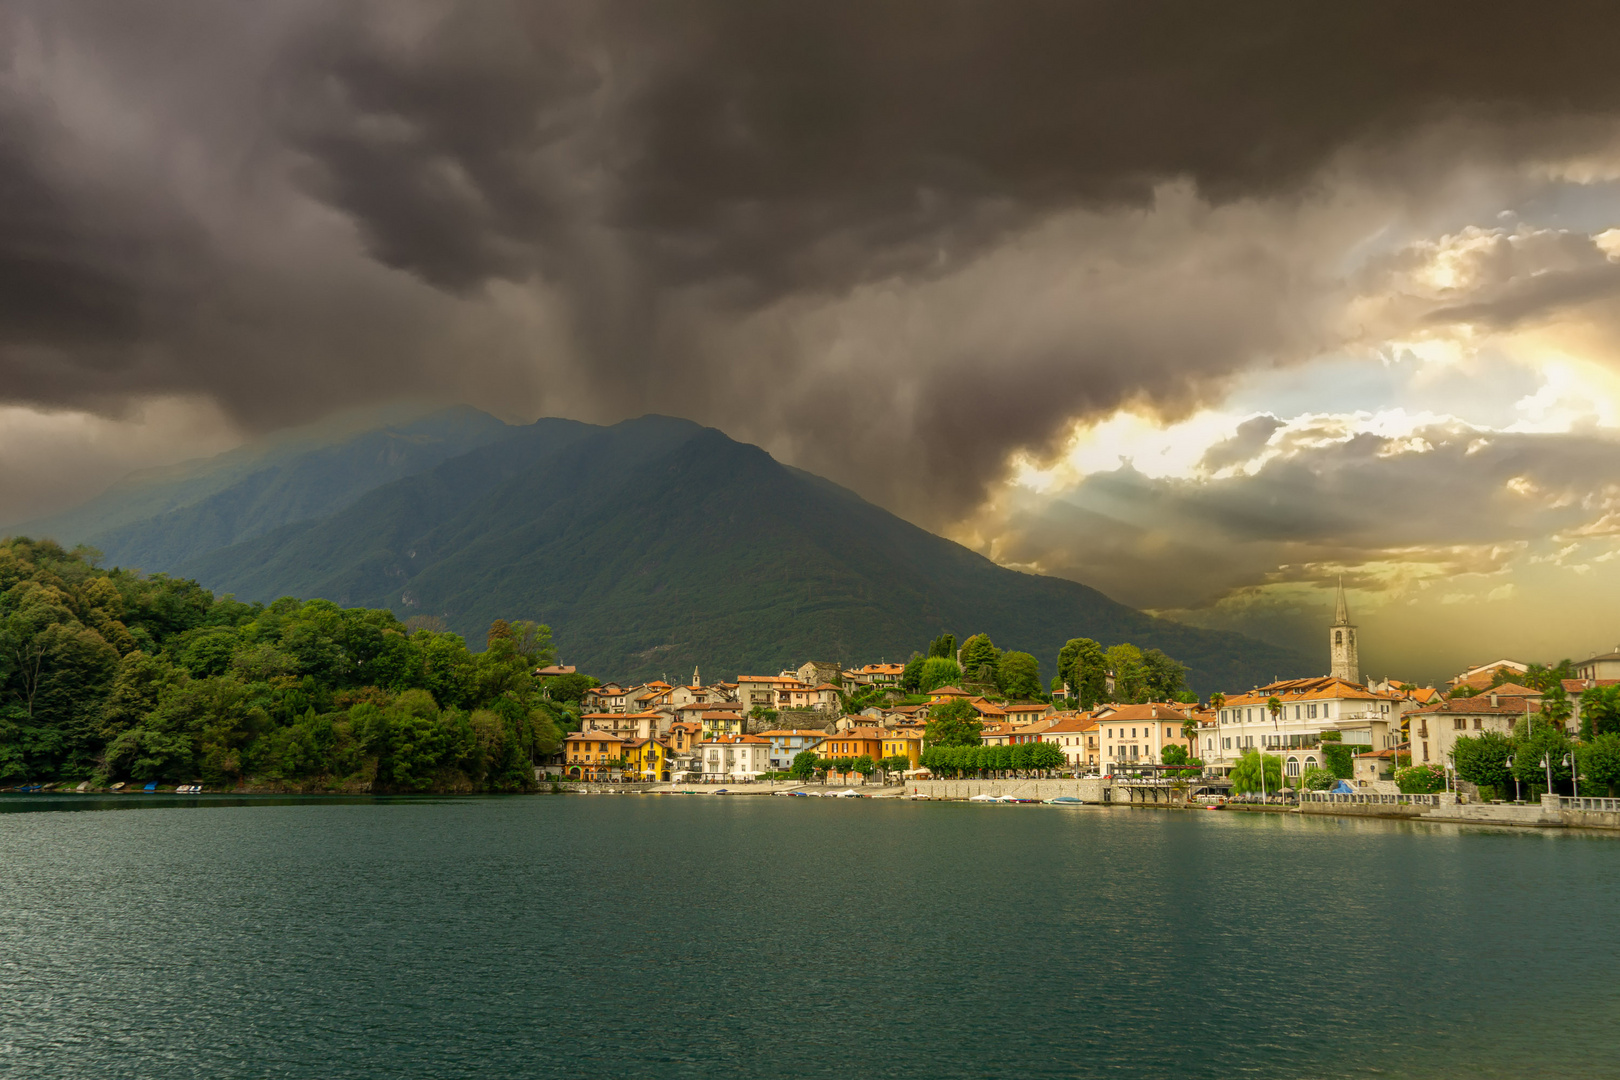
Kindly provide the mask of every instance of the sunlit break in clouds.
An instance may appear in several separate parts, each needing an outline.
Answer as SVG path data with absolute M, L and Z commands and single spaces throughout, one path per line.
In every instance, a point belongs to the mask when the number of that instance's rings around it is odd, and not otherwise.
M 744 4 L 289 2 L 248 5 L 10 0 L 0 13 L 0 522 L 61 510 L 137 466 L 176 461 L 339 410 L 394 400 L 465 401 L 515 421 L 556 414 L 603 422 L 658 411 L 715 425 L 1013 566 L 1075 578 L 1146 609 L 1285 642 L 1320 624 L 1341 575 L 1363 626 L 1363 670 L 1419 680 L 1501 651 L 1547 661 L 1620 642 L 1608 605 L 1620 576 L 1620 87 L 1611 56 L 1620 14 L 1602 5 L 1355 4 L 896 3 Z

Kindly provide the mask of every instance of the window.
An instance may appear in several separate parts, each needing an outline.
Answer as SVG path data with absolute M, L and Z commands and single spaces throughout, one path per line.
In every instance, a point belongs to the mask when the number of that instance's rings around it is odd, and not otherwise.
M 1311 703 L 1308 707 L 1308 718 L 1313 719 L 1317 718 L 1317 705 Z
M 1300 775 L 1300 764 L 1297 758 L 1291 757 L 1287 759 L 1286 768 L 1287 775 L 1291 777 L 1296 777 Z
M 1473 726 L 1475 730 L 1482 730 L 1482 719 L 1476 717 L 1473 722 Z
M 1131 729 L 1131 736 L 1133 739 L 1137 738 L 1137 730 L 1134 726 Z
M 1335 646 L 1342 646 L 1344 640 L 1342 631 L 1335 630 L 1334 638 L 1335 638 L 1334 642 Z
M 1228 737 L 1223 739 L 1223 749 L 1232 750 L 1232 739 Z
M 1301 719 L 1301 706 L 1295 704 L 1294 709 L 1294 719 Z
M 1466 730 L 1468 725 L 1466 718 L 1454 718 L 1454 730 Z

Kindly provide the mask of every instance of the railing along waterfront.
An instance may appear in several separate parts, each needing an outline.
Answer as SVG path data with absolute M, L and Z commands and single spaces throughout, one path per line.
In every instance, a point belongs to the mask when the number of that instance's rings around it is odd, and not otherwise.
M 1620 798 L 1592 797 L 1577 797 L 1555 795 L 1542 797 L 1544 801 L 1552 803 L 1555 809 L 1596 812 L 1620 813 Z
M 1416 805 L 1437 807 L 1441 805 L 1441 795 L 1436 793 L 1415 794 L 1361 793 L 1340 793 L 1313 791 L 1300 792 L 1301 799 L 1308 802 L 1381 805 Z

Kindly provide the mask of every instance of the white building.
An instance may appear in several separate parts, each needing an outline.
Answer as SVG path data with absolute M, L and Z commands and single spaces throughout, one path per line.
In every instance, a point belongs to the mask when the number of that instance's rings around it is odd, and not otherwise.
M 703 779 L 707 781 L 733 782 L 750 779 L 770 770 L 771 741 L 760 736 L 746 735 L 722 735 L 704 740 L 699 746 L 703 765 Z
M 1404 695 L 1378 693 L 1331 676 L 1322 678 L 1287 680 L 1260 687 L 1250 692 L 1226 697 L 1214 711 L 1215 724 L 1201 727 L 1197 754 L 1210 767 L 1226 773 L 1246 750 L 1256 749 L 1282 756 L 1285 777 L 1298 777 L 1310 768 L 1324 765 L 1319 748 L 1323 731 L 1339 732 L 1341 741 L 1356 750 L 1382 750 L 1400 743 L 1401 716 L 1412 703 Z M 1271 709 L 1273 698 L 1278 704 L 1275 712 Z
M 1050 723 L 1040 735 L 1041 741 L 1057 745 L 1064 753 L 1068 767 L 1076 772 L 1097 773 L 1100 764 L 1099 721 L 1092 713 L 1068 712 L 1049 717 Z

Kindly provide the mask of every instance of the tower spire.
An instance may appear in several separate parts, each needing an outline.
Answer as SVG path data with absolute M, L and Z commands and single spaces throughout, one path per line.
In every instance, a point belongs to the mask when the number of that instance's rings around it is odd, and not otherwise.
M 1330 632 L 1331 676 L 1356 685 L 1361 685 L 1356 629 L 1350 621 L 1347 601 L 1341 576 L 1338 582 L 1335 616 Z

